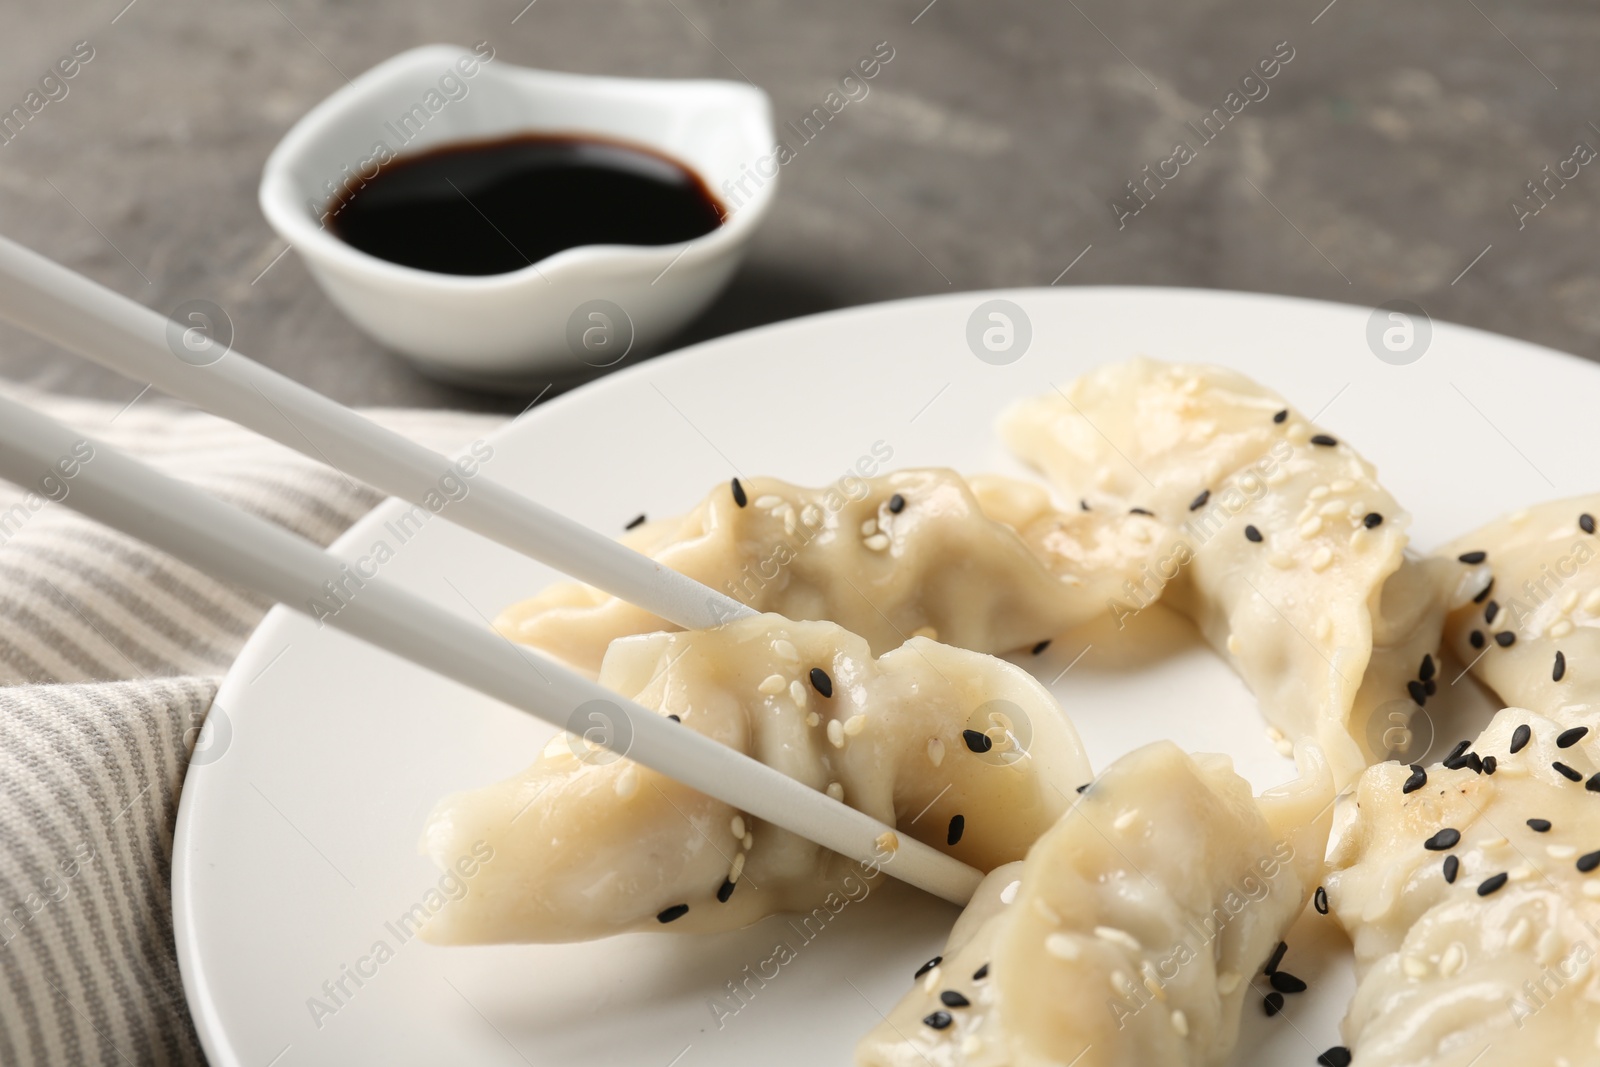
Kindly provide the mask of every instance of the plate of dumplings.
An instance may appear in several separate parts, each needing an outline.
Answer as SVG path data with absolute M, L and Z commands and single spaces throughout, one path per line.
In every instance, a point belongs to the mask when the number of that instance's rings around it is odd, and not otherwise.
M 758 615 L 692 633 L 394 500 L 355 524 L 332 551 L 383 561 L 379 575 L 617 693 L 861 810 L 915 839 L 986 872 L 969 906 L 956 908 L 633 763 L 602 700 L 556 730 L 282 607 L 269 614 L 220 690 L 206 759 L 189 767 L 174 848 L 174 913 L 185 985 L 208 1056 L 218 1065 L 396 1063 L 1009 1067 L 1471 1067 L 1502 1062 L 1600 1065 L 1600 484 L 1578 439 L 1600 401 L 1600 367 L 1519 341 L 1435 322 L 1405 362 L 1369 341 L 1379 310 L 1251 294 L 1129 287 L 945 295 L 834 312 L 729 336 L 623 370 L 533 408 L 471 448 L 485 478 L 503 482 L 758 610 Z

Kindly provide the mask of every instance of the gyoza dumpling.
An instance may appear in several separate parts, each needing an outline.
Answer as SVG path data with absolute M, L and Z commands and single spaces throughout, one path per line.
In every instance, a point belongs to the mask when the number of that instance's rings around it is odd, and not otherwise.
M 1600 566 L 1587 566 L 1600 552 L 1595 516 L 1600 514 L 1600 493 L 1546 503 L 1505 516 L 1443 548 L 1439 555 L 1458 564 L 1477 561 L 1491 573 L 1494 587 L 1479 586 L 1475 600 L 1452 613 L 1446 625 L 1446 639 L 1455 654 L 1508 705 L 1530 708 L 1563 721 L 1583 719 L 1600 726 Z
M 828 619 L 865 638 L 879 655 L 917 634 L 975 651 L 1001 653 L 1031 645 L 1098 615 L 1125 580 L 1144 566 L 1158 527 L 1142 515 L 1056 511 L 1039 488 L 999 477 L 986 479 L 979 495 L 954 471 L 910 470 L 813 491 L 765 477 L 718 487 L 689 515 L 646 524 L 622 539 L 633 548 L 748 605 L 794 619 Z M 504 613 L 497 626 L 511 639 L 543 649 L 583 670 L 594 672 L 612 639 L 674 628 L 655 615 L 588 586 L 570 583 L 555 585 Z
M 1600 765 L 1597 735 L 1512 707 L 1497 714 L 1469 754 L 1462 748 L 1447 763 L 1420 770 L 1392 763 L 1372 767 L 1359 782 L 1355 815 L 1329 862 L 1328 902 L 1354 942 L 1359 985 L 1342 1030 L 1361 1067 L 1463 1067 L 1495 1063 L 1600 1065 L 1600 981 L 1592 965 L 1600 935 L 1600 798 L 1584 784 Z
M 606 656 L 600 682 L 619 694 L 736 749 L 984 871 L 1018 858 L 1052 824 L 1091 772 L 1076 733 L 1047 691 L 1025 671 L 1001 660 L 916 637 L 875 661 L 865 641 L 829 622 L 798 622 L 764 614 L 708 631 L 660 633 L 618 640 Z M 493 854 L 474 875 L 470 893 L 435 916 L 425 934 L 442 943 L 568 941 L 642 930 L 711 931 L 742 927 L 774 912 L 818 907 L 855 863 L 641 766 L 560 733 L 528 771 L 504 782 L 444 799 L 428 821 L 423 847 L 441 868 L 485 845 Z M 622 729 L 620 713 L 593 727 Z
M 857 1047 L 861 1067 L 1177 1067 L 1226 1063 L 1237 1039 L 1241 1007 L 1250 985 L 1318 882 L 1332 816 L 1333 786 L 1327 766 L 1312 746 L 1301 748 L 1301 779 L 1256 799 L 1224 755 L 1187 755 L 1170 742 L 1157 742 L 1123 757 L 1106 770 L 1029 853 L 1024 863 L 993 871 L 957 924 L 942 960 Z
M 1373 468 L 1346 445 L 1313 426 L 1274 394 L 1240 374 L 1215 367 L 1172 365 L 1142 359 L 1099 369 L 1050 394 L 1025 401 L 1003 416 L 1001 434 L 1018 455 L 1041 468 L 1060 491 L 1097 507 L 1142 508 L 1166 524 L 1169 545 L 1150 581 L 1114 607 L 1119 619 L 1161 596 L 1195 622 L 1253 690 L 1269 723 L 1285 737 L 1281 749 L 1306 736 L 1318 740 L 1342 786 L 1387 752 L 1381 744 L 1396 706 L 1409 712 L 1427 699 L 1445 610 L 1467 597 L 1459 565 L 1407 556 L 1409 516 L 1377 482 Z

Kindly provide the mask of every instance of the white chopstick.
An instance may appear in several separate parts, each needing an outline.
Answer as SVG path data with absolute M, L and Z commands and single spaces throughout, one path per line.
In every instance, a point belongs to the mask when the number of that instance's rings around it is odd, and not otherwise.
M 366 641 L 566 730 L 579 706 L 598 699 L 614 707 L 619 721 L 606 733 L 622 754 L 716 799 L 862 863 L 873 863 L 900 879 L 950 901 L 965 904 L 983 875 L 977 870 L 767 766 L 630 701 L 494 633 L 381 582 L 371 582 L 326 621 Z M 76 463 L 64 504 L 141 540 L 217 578 L 255 590 L 303 613 L 324 595 L 323 582 L 339 579 L 342 561 L 276 525 L 236 509 L 9 399 L 0 398 L 0 477 L 31 486 L 47 475 L 63 476 L 58 464 L 81 456 L 84 441 L 94 450 L 92 460 Z M 879 841 L 897 842 L 887 859 Z
M 102 365 L 239 424 L 416 505 L 438 490 L 442 478 L 460 476 L 452 460 L 374 423 L 317 392 L 230 350 L 203 367 L 178 357 L 174 340 L 187 324 L 179 324 L 12 241 L 0 237 L 0 317 Z M 484 477 L 478 477 L 465 497 L 450 502 L 439 515 L 687 629 L 705 628 L 755 613 L 749 607 Z

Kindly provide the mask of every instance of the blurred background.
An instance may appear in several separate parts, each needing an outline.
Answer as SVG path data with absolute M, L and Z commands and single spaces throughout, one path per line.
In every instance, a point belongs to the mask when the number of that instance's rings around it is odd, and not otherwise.
M 1594 56 L 1600 28 L 1592 3 L 1459 0 L 1162 3 L 1157 0 L 809 0 L 470 0 L 408 5 L 307 0 L 100 0 L 7 6 L 0 15 L 0 112 L 18 105 L 56 61 L 87 40 L 95 58 L 0 151 L 0 231 L 164 313 L 186 299 L 210 299 L 230 312 L 239 349 L 344 402 L 517 411 L 530 399 L 471 393 L 432 383 L 349 325 L 260 215 L 255 193 L 263 160 L 285 131 L 315 103 L 371 65 L 418 43 L 492 43 L 497 61 L 590 73 L 746 79 L 771 93 L 778 126 L 809 113 L 852 66 L 887 41 L 895 58 L 782 173 L 776 204 L 732 285 L 674 346 L 796 315 L 912 295 L 1003 286 L 1136 284 L 1255 290 L 1370 305 L 1408 298 L 1431 314 L 1594 358 L 1600 341 L 1600 261 L 1592 252 L 1600 167 L 1585 164 L 1600 140 Z M 131 401 L 140 387 L 0 326 L 0 376 L 61 392 Z M 1209 144 L 1195 129 L 1263 58 L 1293 55 Z M 1144 184 L 1144 204 L 1127 187 L 1172 156 L 1178 141 L 1196 150 L 1171 181 Z

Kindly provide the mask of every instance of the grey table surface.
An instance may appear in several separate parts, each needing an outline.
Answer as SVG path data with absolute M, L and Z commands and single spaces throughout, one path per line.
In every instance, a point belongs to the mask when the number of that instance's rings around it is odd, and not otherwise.
M 926 293 L 1020 285 L 1151 284 L 1253 290 L 1368 304 L 1409 298 L 1431 314 L 1595 358 L 1600 337 L 1600 263 L 1593 250 L 1600 168 L 1571 163 L 1577 144 L 1600 146 L 1599 12 L 1579 0 L 1333 0 L 1254 2 L 886 0 L 454 0 L 448 4 L 314 0 L 104 0 L 25 4 L 8 0 L 0 8 L 0 111 L 10 111 L 81 40 L 95 57 L 0 150 L 0 231 L 165 313 L 186 299 L 210 299 L 230 311 L 240 349 L 345 402 L 518 410 L 527 399 L 471 393 L 431 383 L 345 321 L 259 215 L 255 190 L 264 158 L 296 118 L 359 71 L 418 43 L 491 41 L 499 60 L 590 73 L 745 78 L 771 92 L 779 123 L 809 113 L 857 60 L 888 41 L 895 59 L 784 171 L 777 203 L 730 288 L 675 344 L 820 310 Z M 140 387 L 0 326 L 0 376 L 63 392 L 130 400 Z M 1283 41 L 1294 56 L 1209 144 L 1192 129 Z M 1197 151 L 1135 216 L 1112 207 L 1181 141 Z

